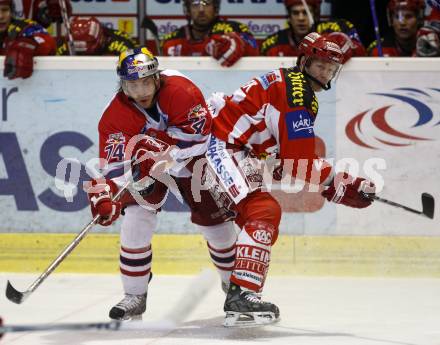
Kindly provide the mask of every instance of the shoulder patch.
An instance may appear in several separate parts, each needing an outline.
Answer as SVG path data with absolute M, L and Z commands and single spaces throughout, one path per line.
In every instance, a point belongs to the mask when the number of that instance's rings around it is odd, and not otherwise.
M 174 31 L 165 35 L 164 34 L 163 41 L 164 41 L 177 37 L 179 32 L 179 29 L 178 29 Z
M 212 34 L 222 34 L 226 33 L 235 32 L 239 31 L 237 27 L 237 23 L 236 22 L 226 21 L 217 21 L 212 28 L 211 33 Z
M 308 83 L 303 73 L 302 73 L 296 68 L 284 69 L 282 70 L 284 75 L 286 89 L 287 105 L 291 108 L 300 107 L 304 107 L 312 112 L 316 116 L 318 109 L 318 104 L 316 96 L 310 85 Z
M 282 82 L 282 77 L 280 71 L 281 70 L 274 70 L 257 78 L 261 84 L 264 90 L 267 90 L 270 86 L 272 84 L 276 82 Z
M 261 48 L 262 52 L 266 52 L 268 49 L 276 44 L 278 40 L 278 36 L 280 36 L 276 33 L 275 33 L 266 38 L 262 43 Z
M 292 108 L 300 106 L 306 106 L 305 94 L 306 92 L 305 87 L 306 81 L 304 75 L 299 71 L 295 69 L 285 69 L 284 72 L 285 76 L 287 99 L 288 106 Z

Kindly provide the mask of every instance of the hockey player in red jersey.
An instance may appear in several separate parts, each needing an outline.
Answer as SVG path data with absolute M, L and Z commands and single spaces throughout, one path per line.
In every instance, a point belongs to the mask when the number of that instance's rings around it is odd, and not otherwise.
M 165 36 L 162 44 L 162 48 L 164 56 L 211 56 L 218 60 L 221 65 L 227 67 L 234 65 L 242 56 L 258 56 L 258 50 L 256 41 L 246 25 L 233 21 L 224 21 L 219 19 L 220 0 L 183 0 L 183 4 L 184 12 L 188 20 L 188 24 Z
M 281 215 L 280 205 L 269 193 L 262 190 L 262 177 L 258 178 L 258 162 L 269 162 L 279 158 L 280 165 L 272 171 L 277 179 L 287 175 L 306 182 L 322 191 L 322 195 L 329 201 L 356 208 L 368 207 L 372 201 L 362 191 L 374 194 L 374 185 L 362 178 L 334 172 L 330 164 L 315 154 L 315 139 L 313 127 L 318 110 L 318 102 L 314 92 L 329 89 L 331 80 L 337 75 L 342 64 L 343 54 L 338 46 L 317 33 L 309 33 L 299 45 L 299 55 L 296 67 L 278 69 L 251 80 L 228 97 L 218 93 L 208 100 L 213 113 L 213 122 L 211 138 L 206 156 L 211 173 L 217 176 L 217 182 L 237 212 L 236 222 L 241 228 L 236 245 L 236 258 L 231 277 L 231 282 L 224 306 L 226 314 L 225 326 L 272 323 L 279 318 L 279 310 L 276 305 L 261 300 L 258 294 L 262 291 L 269 267 L 271 248 L 276 243 Z M 245 321 L 240 318 L 246 316 Z
M 169 189 L 178 189 L 191 210 L 191 220 L 204 235 L 213 262 L 219 270 L 224 286 L 229 285 L 229 276 L 235 253 L 236 233 L 230 220 L 233 214 L 226 210 L 219 209 L 208 191 L 201 191 L 201 199 L 196 202 L 191 191 L 191 162 L 194 157 L 205 154 L 212 120 L 202 93 L 187 77 L 174 70 L 159 70 L 158 60 L 143 46 L 120 54 L 117 71 L 120 81 L 120 90 L 116 93 L 104 112 L 99 123 L 99 147 L 100 157 L 107 166 L 103 168 L 103 178 L 92 180 L 88 190 L 93 216 L 100 215 L 99 223 L 105 226 L 115 222 L 124 207 L 125 213 L 121 226 L 120 269 L 125 295 L 124 299 L 110 310 L 110 318 L 120 320 L 138 318 L 145 312 L 148 284 L 151 277 L 152 252 L 151 239 L 157 223 L 157 212 L 167 195 Z M 124 171 L 131 171 L 132 166 L 139 173 L 135 184 L 140 193 L 126 193 L 120 201 L 112 201 L 112 197 L 128 178 Z M 170 175 L 173 179 L 166 179 Z
M 345 57 L 345 62 L 352 56 L 366 56 L 365 49 L 362 44 L 356 29 L 351 22 L 343 19 L 339 19 L 320 22 L 320 9 L 322 0 L 283 0 L 288 14 L 288 28 L 279 31 L 265 39 L 261 46 L 261 54 L 268 56 L 298 56 L 299 52 L 299 42 L 309 33 L 313 31 L 317 32 L 321 34 L 327 33 L 336 33 L 331 36 L 331 40 L 340 45 Z
M 119 30 L 112 29 L 105 26 L 95 17 L 73 17 L 71 20 L 71 32 L 74 43 L 75 50 L 75 54 L 82 55 L 117 55 L 128 49 L 132 49 L 137 46 L 136 42 L 130 38 L 128 34 Z M 66 36 L 58 42 L 57 55 L 69 55 L 68 45 L 67 44 L 68 38 Z
M 408 57 L 416 55 L 417 30 L 423 25 L 425 4 L 425 0 L 390 0 L 388 4 L 387 11 L 388 22 L 392 29 L 390 33 L 382 39 L 382 52 L 384 57 Z M 379 56 L 379 52 L 377 47 L 377 43 L 375 40 L 368 48 L 368 52 L 370 56 Z
M 12 0 L 0 0 L 0 55 L 5 55 L 4 66 L 4 76 L 9 79 L 22 78 L 27 78 L 31 76 L 33 72 L 33 57 L 36 56 L 54 55 L 56 46 L 55 41 L 42 26 L 33 21 L 28 19 L 22 20 L 13 17 L 13 13 L 14 5 Z

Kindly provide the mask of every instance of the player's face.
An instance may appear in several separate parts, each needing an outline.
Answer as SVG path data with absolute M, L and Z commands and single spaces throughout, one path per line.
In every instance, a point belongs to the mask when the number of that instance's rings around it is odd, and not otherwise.
M 127 95 L 133 99 L 138 105 L 144 108 L 149 108 L 153 105 L 157 87 L 156 79 L 152 77 L 146 77 L 141 79 L 124 81 L 125 85 L 124 89 Z
M 412 11 L 404 10 L 398 10 L 393 14 L 393 18 L 392 23 L 394 31 L 397 37 L 401 39 L 406 40 L 416 37 L 417 33 L 418 26 L 416 14 Z
M 336 75 L 340 67 L 340 64 L 330 61 L 318 58 L 314 58 L 311 62 L 306 68 L 307 73 L 316 79 L 322 84 L 325 85 L 333 79 Z M 322 87 L 317 83 L 312 80 L 311 83 L 314 91 L 321 91 Z
M 290 7 L 289 12 L 289 21 L 294 32 L 295 36 L 301 37 L 301 38 L 308 34 L 311 28 L 311 23 L 306 10 L 303 5 L 296 5 Z M 311 8 L 309 7 L 310 12 L 313 13 Z
M 0 5 L 0 32 L 2 32 L 6 31 L 10 23 L 12 15 L 10 6 L 6 5 Z
M 215 7 L 213 2 L 195 1 L 190 4 L 190 13 L 191 19 L 194 25 L 200 27 L 205 27 L 210 26 L 216 17 L 216 12 Z

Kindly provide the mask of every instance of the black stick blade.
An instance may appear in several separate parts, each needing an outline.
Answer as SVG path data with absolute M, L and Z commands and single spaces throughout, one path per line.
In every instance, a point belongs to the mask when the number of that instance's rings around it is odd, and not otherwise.
M 6 297 L 11 301 L 17 304 L 21 304 L 23 302 L 24 298 L 24 294 L 21 292 L 15 289 L 9 281 L 8 279 L 7 283 L 6 292 Z
M 142 22 L 141 27 L 150 30 L 153 34 L 153 35 L 157 37 L 158 35 L 158 29 L 156 25 L 153 21 L 152 19 L 147 16 L 145 16 Z
M 431 219 L 435 218 L 434 217 L 435 202 L 433 196 L 427 193 L 422 193 L 422 200 L 423 214 L 427 217 Z

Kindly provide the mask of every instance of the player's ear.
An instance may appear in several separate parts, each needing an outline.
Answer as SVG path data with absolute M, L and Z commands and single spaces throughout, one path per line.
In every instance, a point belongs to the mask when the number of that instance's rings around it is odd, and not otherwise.
M 304 55 L 300 55 L 299 57 L 298 55 L 298 60 L 297 65 L 301 72 L 302 71 L 303 71 L 305 64 L 306 59 Z

